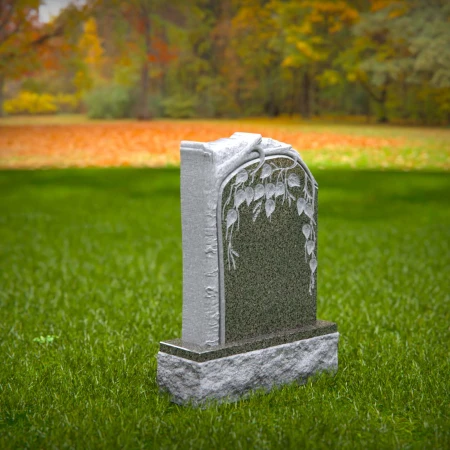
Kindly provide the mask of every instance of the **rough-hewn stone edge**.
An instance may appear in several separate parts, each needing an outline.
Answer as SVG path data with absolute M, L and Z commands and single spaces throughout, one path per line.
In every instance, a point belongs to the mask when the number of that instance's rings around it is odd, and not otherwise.
M 275 387 L 294 382 L 302 384 L 311 376 L 323 372 L 336 373 L 338 366 L 338 348 L 339 332 L 324 335 L 285 344 L 202 362 L 197 362 L 162 352 L 158 352 L 158 361 L 157 380 L 161 390 L 169 393 L 175 403 L 198 405 L 211 401 L 235 401 L 253 391 L 259 389 L 270 390 Z
M 214 171 L 214 158 L 210 151 L 206 151 L 203 144 L 184 141 L 181 146 L 180 182 L 181 196 L 183 256 L 183 317 L 182 334 L 184 339 L 203 345 L 215 346 L 219 344 L 219 285 L 216 212 L 216 193 Z
M 241 353 L 257 350 L 269 347 L 311 338 L 313 337 L 332 333 L 337 331 L 337 325 L 332 322 L 318 320 L 313 324 L 305 325 L 297 329 L 280 332 L 258 338 L 238 342 L 234 342 L 214 347 L 199 346 L 191 343 L 186 342 L 181 339 L 160 342 L 160 351 L 166 353 L 199 362 L 215 359 Z

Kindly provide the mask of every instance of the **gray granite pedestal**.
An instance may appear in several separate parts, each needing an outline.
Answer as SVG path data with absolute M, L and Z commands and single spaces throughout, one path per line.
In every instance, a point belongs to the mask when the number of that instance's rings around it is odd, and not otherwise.
M 338 366 L 338 342 L 339 334 L 334 323 L 317 320 L 317 324 L 304 327 L 283 335 L 268 336 L 263 339 L 247 341 L 232 345 L 224 345 L 209 349 L 187 344 L 179 340 L 162 342 L 158 358 L 158 384 L 162 390 L 170 393 L 173 401 L 179 404 L 189 403 L 199 405 L 212 400 L 236 401 L 252 391 L 259 389 L 269 391 L 274 387 L 293 382 L 305 383 L 308 377 L 323 372 L 336 373 Z M 292 339 L 311 335 L 315 336 L 292 341 Z M 246 347 L 250 351 L 243 351 Z

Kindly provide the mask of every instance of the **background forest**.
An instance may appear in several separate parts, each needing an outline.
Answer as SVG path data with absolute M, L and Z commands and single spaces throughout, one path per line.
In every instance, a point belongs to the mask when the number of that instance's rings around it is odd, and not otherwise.
M 70 4 L 48 23 L 39 20 L 40 0 L 0 0 L 0 114 L 18 114 L 84 112 L 91 118 L 194 118 L 299 115 L 305 118 L 316 116 L 365 116 L 368 121 L 429 124 L 450 124 L 450 2 L 446 0 L 220 0 L 91 0 Z

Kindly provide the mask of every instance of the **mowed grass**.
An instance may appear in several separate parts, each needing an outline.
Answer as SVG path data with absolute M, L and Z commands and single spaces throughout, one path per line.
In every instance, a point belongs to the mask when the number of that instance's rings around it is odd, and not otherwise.
M 339 349 L 339 370 L 336 376 L 324 375 L 304 386 L 291 385 L 232 404 L 214 405 L 204 409 L 177 406 L 159 393 L 156 381 L 156 356 L 160 340 L 178 337 L 181 332 L 181 241 L 178 169 L 96 169 L 0 173 L 0 448 L 77 448 L 81 449 L 142 448 L 214 449 L 265 448 L 370 448 L 445 449 L 450 447 L 449 277 L 450 205 L 450 180 L 447 173 L 337 170 L 313 171 L 319 183 L 319 269 L 318 318 L 337 322 L 341 335 Z M 40 343 L 33 340 L 40 336 L 56 336 L 52 342 Z

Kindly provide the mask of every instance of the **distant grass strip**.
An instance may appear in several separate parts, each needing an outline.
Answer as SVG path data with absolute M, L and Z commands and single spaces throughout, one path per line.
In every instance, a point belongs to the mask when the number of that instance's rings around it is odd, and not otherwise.
M 319 272 L 318 317 L 337 322 L 341 334 L 338 375 L 321 377 L 305 386 L 290 385 L 267 395 L 256 394 L 235 404 L 199 409 L 178 407 L 157 392 L 155 358 L 160 340 L 181 336 L 181 241 L 178 169 L 89 169 L 29 172 L 0 172 L 0 387 L 0 448 L 78 448 L 82 449 L 143 448 L 216 449 L 291 448 L 356 449 L 379 448 L 448 449 L 450 442 L 450 364 L 448 354 L 450 311 L 449 292 L 450 180 L 447 174 L 430 172 L 314 171 L 319 184 Z

